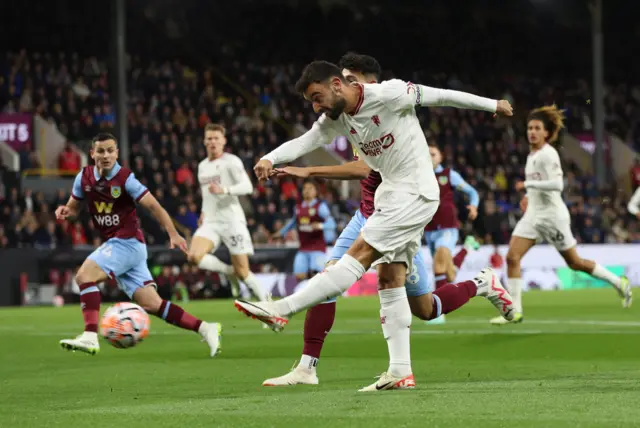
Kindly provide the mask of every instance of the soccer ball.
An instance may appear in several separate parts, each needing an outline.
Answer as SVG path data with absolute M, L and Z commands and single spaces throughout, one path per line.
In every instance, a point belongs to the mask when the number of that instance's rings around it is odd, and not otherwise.
M 102 318 L 100 331 L 102 336 L 116 348 L 129 348 L 134 346 L 145 338 L 149 334 L 150 318 L 144 309 L 136 304 L 128 302 L 120 302 L 107 309 Z

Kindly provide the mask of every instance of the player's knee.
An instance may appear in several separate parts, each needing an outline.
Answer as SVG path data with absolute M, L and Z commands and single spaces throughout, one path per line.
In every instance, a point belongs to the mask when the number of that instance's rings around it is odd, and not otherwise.
M 187 255 L 188 262 L 195 265 L 199 265 L 199 264 L 201 260 L 204 256 L 202 253 L 193 251 L 190 250 Z
M 518 255 L 515 251 L 509 250 L 506 257 L 507 265 L 511 267 L 515 267 L 520 265 L 521 257 L 519 253 Z
M 390 276 L 384 275 L 379 275 L 378 280 L 378 289 L 383 290 L 402 287 L 404 286 L 404 278 Z
M 160 309 L 162 303 L 162 299 L 160 297 L 157 293 L 153 294 L 148 293 L 143 296 L 143 297 L 136 300 L 136 303 L 140 305 L 145 311 L 152 314 L 156 314 Z
M 569 268 L 575 271 L 584 271 L 585 269 L 585 264 L 583 259 L 579 258 L 573 258 L 566 261 Z
M 305 280 L 306 278 L 307 280 L 308 275 L 303 273 L 299 273 L 295 275 L 298 282 Z
M 446 263 L 440 260 L 436 261 L 435 260 L 433 266 L 434 270 L 434 273 L 441 274 L 441 273 L 445 273 L 448 271 L 448 267 Z
M 76 274 L 76 281 L 78 285 L 80 285 L 92 282 L 97 282 L 101 280 L 94 270 L 86 268 L 84 266 L 80 268 Z

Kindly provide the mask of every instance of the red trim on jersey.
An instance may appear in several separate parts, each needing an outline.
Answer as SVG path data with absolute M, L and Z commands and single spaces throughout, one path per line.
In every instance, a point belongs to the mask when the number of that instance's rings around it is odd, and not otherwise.
M 135 202 L 139 202 L 145 195 L 149 193 L 149 190 L 147 189 L 145 189 L 141 195 L 137 198 L 136 197 Z
M 359 98 L 355 108 L 354 112 L 348 114 L 351 116 L 357 115 L 363 103 L 364 99 L 364 89 L 362 85 L 360 84 L 356 84 L 360 91 Z
M 72 193 L 71 196 L 74 199 L 80 201 L 81 201 L 85 198 L 81 198 L 77 196 Z

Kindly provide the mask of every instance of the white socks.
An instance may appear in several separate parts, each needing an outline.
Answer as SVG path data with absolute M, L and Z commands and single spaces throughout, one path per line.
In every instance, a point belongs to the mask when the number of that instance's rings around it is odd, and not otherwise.
M 215 272 L 219 272 L 228 275 L 234 274 L 234 270 L 233 266 L 226 264 L 212 254 L 207 254 L 203 256 L 198 265 L 199 268 Z
M 318 358 L 303 354 L 298 365 L 298 367 L 313 371 L 315 373 L 318 362 Z
M 323 272 L 314 276 L 302 290 L 298 291 L 292 295 L 273 303 L 275 311 L 280 315 L 284 316 L 288 316 L 315 305 L 321 303 L 329 298 L 340 295 L 364 275 L 365 269 L 356 259 L 348 255 L 344 255 L 336 264 L 328 268 Z
M 591 273 L 591 275 L 595 277 L 606 281 L 619 291 L 621 286 L 621 279 L 610 271 L 597 263 L 595 263 L 595 267 Z
M 248 272 L 250 273 L 244 278 L 240 278 L 250 290 L 255 297 L 260 301 L 265 301 L 267 298 L 267 292 L 263 291 L 258 280 L 252 272 Z
M 523 312 L 521 293 L 522 295 L 522 286 L 523 282 L 522 278 L 508 278 L 508 290 L 514 301 L 514 305 L 516 312 L 521 313 Z
M 410 327 L 412 320 L 411 310 L 407 299 L 406 288 L 402 287 L 383 290 L 379 290 L 379 296 L 381 305 L 380 316 L 383 334 L 388 344 L 389 358 L 389 367 L 388 372 L 395 377 L 404 377 L 412 374 L 410 351 Z

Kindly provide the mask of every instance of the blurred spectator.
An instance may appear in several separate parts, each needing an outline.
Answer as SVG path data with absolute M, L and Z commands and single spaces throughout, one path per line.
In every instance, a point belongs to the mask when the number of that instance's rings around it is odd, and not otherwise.
M 65 145 L 64 149 L 60 153 L 58 159 L 58 168 L 65 172 L 72 173 L 76 173 L 80 170 L 81 166 L 81 157 L 74 145 L 68 141 Z

